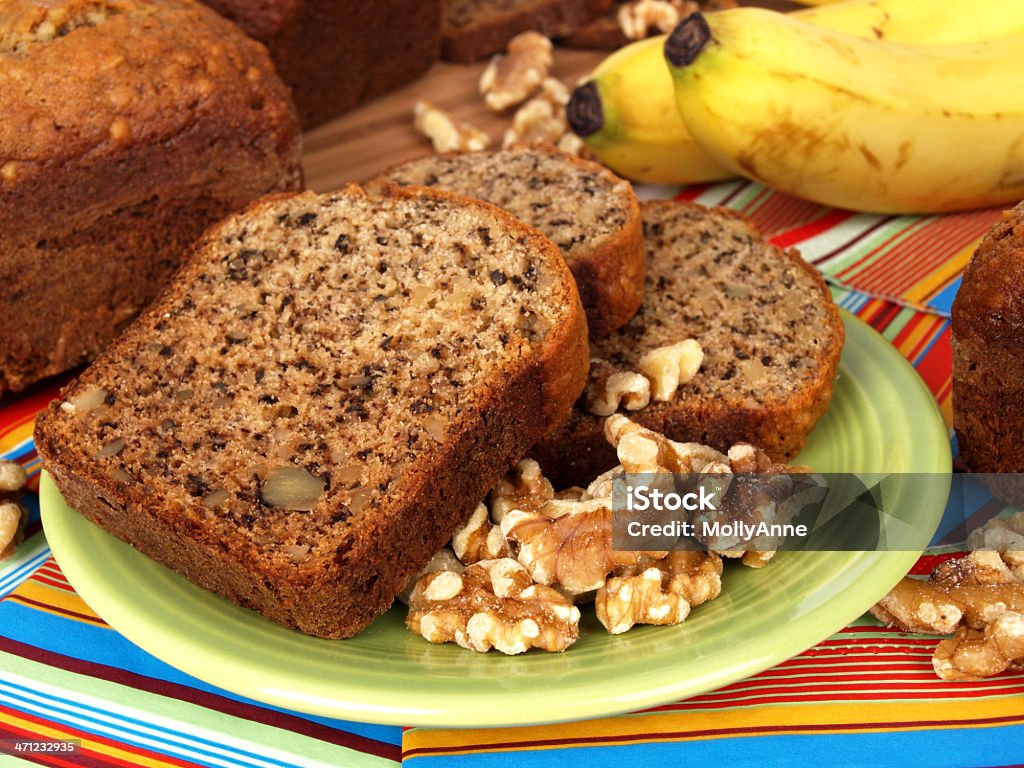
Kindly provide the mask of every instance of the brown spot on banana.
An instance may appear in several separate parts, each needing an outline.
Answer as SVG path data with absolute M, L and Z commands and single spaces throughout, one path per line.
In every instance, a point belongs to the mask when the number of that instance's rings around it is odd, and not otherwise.
M 868 163 L 874 170 L 879 171 L 881 170 L 881 163 L 876 155 L 864 144 L 859 144 L 857 148 Z

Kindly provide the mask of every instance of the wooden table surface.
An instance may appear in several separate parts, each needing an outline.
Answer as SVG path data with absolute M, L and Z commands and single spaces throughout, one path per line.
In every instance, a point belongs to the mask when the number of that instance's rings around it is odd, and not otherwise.
M 413 106 L 417 99 L 424 99 L 433 103 L 490 134 L 494 140 L 493 146 L 500 146 L 504 130 L 510 123 L 514 109 L 500 115 L 487 109 L 477 88 L 480 77 L 487 61 L 471 65 L 437 63 L 426 75 L 305 135 L 304 165 L 308 187 L 319 192 L 331 191 L 348 182 L 363 180 L 391 165 L 433 151 L 430 142 L 415 131 L 412 125 Z M 605 52 L 556 48 L 551 75 L 572 86 L 605 56 Z

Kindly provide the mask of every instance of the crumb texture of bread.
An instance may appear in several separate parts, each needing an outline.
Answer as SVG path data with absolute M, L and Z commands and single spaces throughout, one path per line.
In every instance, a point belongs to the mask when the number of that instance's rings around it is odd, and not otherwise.
M 446 0 L 442 39 L 442 57 L 449 61 L 465 63 L 476 61 L 503 50 L 509 39 L 524 31 L 535 30 L 549 37 L 559 37 L 569 35 L 611 7 L 611 0 Z
M 399 190 L 380 198 L 352 187 L 330 196 L 302 195 L 270 197 L 208 231 L 162 297 L 39 418 L 35 437 L 46 466 L 69 503 L 85 516 L 196 582 L 285 625 L 324 637 L 348 637 L 366 626 L 464 521 L 494 482 L 542 435 L 565 417 L 585 383 L 587 363 L 586 323 L 570 273 L 553 245 L 499 209 L 440 192 Z
M 535 228 L 560 247 L 575 278 L 586 311 L 592 337 L 605 336 L 628 321 L 640 306 L 644 287 L 645 259 L 640 206 L 630 184 L 600 165 L 563 152 L 550 145 L 522 145 L 502 150 L 425 156 L 392 168 L 367 183 L 371 189 L 390 183 L 433 187 L 474 197 L 498 206 Z
M 207 8 L 182 0 L 9 0 L 0 6 L 0 173 L 0 287 L 6 311 L 0 329 L 0 392 L 17 389 L 91 359 L 165 284 L 189 244 L 211 223 L 265 193 L 301 188 L 301 136 L 288 90 L 275 74 L 265 49 Z
M 303 127 L 309 129 L 375 97 L 390 91 L 422 74 L 439 58 L 443 0 L 393 0 L 385 5 L 356 0 L 201 0 L 236 23 L 248 34 L 266 45 L 279 75 L 291 89 Z
M 1005 212 L 976 249 L 967 268 L 952 307 L 953 397 L 954 426 L 961 455 L 971 471 L 983 473 L 1024 473 L 1024 453 L 1020 446 L 1024 428 L 1024 264 L 1024 203 Z M 1011 494 L 1015 502 L 1024 501 L 1024 493 L 1018 488 Z
M 681 385 L 670 402 L 654 402 L 628 415 L 639 423 L 678 441 L 702 443 L 723 451 L 736 442 L 750 442 L 765 450 L 776 462 L 793 458 L 830 401 L 844 337 L 842 321 L 821 276 L 796 253 L 771 246 L 743 217 L 725 209 L 707 209 L 690 203 L 659 201 L 641 203 L 648 260 L 645 303 L 629 323 L 608 338 L 591 340 L 591 357 L 605 362 L 601 372 L 637 371 L 640 359 L 649 351 L 693 337 L 705 351 L 701 368 L 691 381 Z M 616 457 L 603 437 L 603 419 L 587 412 L 580 401 L 565 424 L 546 437 L 531 452 L 558 487 L 580 484 L 615 465 Z

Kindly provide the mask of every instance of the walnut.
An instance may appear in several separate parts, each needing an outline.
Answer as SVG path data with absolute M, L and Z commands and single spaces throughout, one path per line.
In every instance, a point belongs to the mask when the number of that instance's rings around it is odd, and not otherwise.
M 482 561 L 469 567 L 461 574 L 445 572 L 427 574 L 417 582 L 411 597 L 407 626 L 432 643 L 454 642 L 468 649 L 484 653 L 493 647 L 505 654 L 519 654 L 533 647 L 551 651 L 563 651 L 578 639 L 580 612 L 569 600 L 550 587 L 535 584 L 520 564 L 509 558 Z
M 514 115 L 511 126 L 504 135 L 503 144 L 506 148 L 516 144 L 542 142 L 558 144 L 562 137 L 570 132 L 565 112 L 569 97 L 568 89 L 564 84 L 549 76 L 542 81 L 540 93 L 521 106 Z
M 1019 512 L 1009 517 L 989 520 L 984 526 L 971 532 L 967 540 L 968 547 L 972 550 L 993 550 L 999 553 L 1006 564 L 1013 572 L 1018 580 L 1024 581 L 1024 512 Z
M 617 16 L 620 28 L 627 39 L 638 40 L 647 37 L 652 28 L 664 34 L 671 32 L 678 24 L 681 19 L 700 9 L 699 3 L 686 0 L 633 0 L 620 6 Z
M 577 501 L 553 500 L 537 510 L 512 510 L 503 519 L 501 529 L 518 559 L 537 583 L 556 587 L 569 595 L 579 595 L 601 587 L 610 573 L 617 567 L 635 565 L 664 557 L 666 552 L 614 551 L 612 547 L 612 514 L 610 497 Z
M 648 405 L 650 398 L 650 381 L 642 374 L 631 372 L 615 372 L 612 366 L 605 361 L 596 358 L 591 361 L 590 374 L 584 396 L 584 404 L 589 412 L 598 416 L 607 416 L 616 412 L 620 406 L 628 410 L 638 410 Z
M 639 425 L 621 414 L 613 414 L 606 419 L 604 430 L 605 437 L 617 451 L 618 458 L 624 470 L 629 473 L 701 473 L 709 464 L 716 463 L 728 466 L 728 457 L 710 447 L 694 443 L 680 443 Z
M 506 557 L 510 554 L 500 527 L 491 523 L 487 506 L 481 502 L 467 522 L 456 530 L 452 539 L 452 548 L 459 561 L 466 565 L 470 565 L 479 561 Z
M 518 463 L 510 474 L 498 482 L 489 494 L 491 518 L 495 523 L 501 523 L 505 515 L 512 509 L 531 510 L 539 508 L 555 497 L 555 493 L 551 484 L 544 476 L 538 463 L 532 459 L 523 459 Z
M 492 137 L 468 123 L 456 121 L 450 114 L 430 103 L 419 99 L 414 106 L 414 126 L 418 132 L 430 139 L 436 152 L 458 152 L 483 150 L 490 146 Z
M 1024 661 L 1024 585 L 1003 557 L 992 551 L 974 551 L 963 557 L 941 563 L 926 581 L 906 577 L 872 609 L 872 613 L 882 621 L 909 631 L 955 635 L 939 643 L 932 660 L 938 677 L 948 680 L 972 680 L 999 673 Z
M 430 561 L 417 573 L 412 576 L 408 581 L 405 588 L 396 598 L 407 606 L 416 583 L 427 573 L 443 571 L 451 571 L 459 574 L 466 568 L 449 547 L 443 547 L 431 557 Z
M 881 621 L 915 632 L 950 634 L 961 624 L 980 630 L 1008 610 L 1024 613 L 1024 587 L 995 552 L 975 551 L 962 558 L 941 563 L 927 582 L 905 576 L 871 611 Z
M 680 385 L 689 382 L 697 374 L 703 359 L 703 351 L 699 343 L 692 338 L 674 344 L 660 347 L 645 354 L 638 363 L 639 370 L 650 379 L 653 399 L 657 401 L 670 401 Z
M 0 501 L 13 500 L 19 500 L 26 491 L 28 479 L 25 471 L 19 463 L 7 460 L 0 460 Z
M 23 541 L 25 528 L 28 516 L 26 508 L 18 502 L 12 501 L 1 501 L 0 506 L 0 561 L 7 560 L 15 554 L 18 545 Z
M 690 551 L 675 551 L 650 565 L 620 568 L 598 592 L 595 601 L 597 618 L 611 634 L 621 634 L 637 624 L 667 625 L 680 623 L 689 615 L 690 609 L 716 597 L 721 593 L 722 560 L 716 554 Z
M 543 35 L 534 31 L 527 31 L 516 36 L 509 41 L 506 54 L 494 56 L 480 78 L 479 91 L 484 95 L 486 104 L 491 110 L 499 112 L 523 102 L 538 89 L 547 76 L 553 61 L 553 47 L 551 41 Z
M 933 667 L 940 678 L 951 681 L 974 681 L 1000 673 L 1011 667 L 1019 667 L 1024 660 L 1024 614 L 1009 611 L 1002 614 L 982 630 L 965 627 L 958 629 L 954 637 L 939 642 L 933 657 Z

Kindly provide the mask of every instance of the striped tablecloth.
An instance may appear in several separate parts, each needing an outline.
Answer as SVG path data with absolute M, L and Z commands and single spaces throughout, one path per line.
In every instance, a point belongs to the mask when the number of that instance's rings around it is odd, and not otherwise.
M 626 716 L 552 726 L 462 731 L 378 726 L 325 719 L 269 707 L 210 686 L 160 662 L 113 631 L 74 592 L 51 557 L 34 509 L 28 537 L 14 559 L 0 565 L 0 766 L 27 764 L 102 766 L 366 766 L 404 761 L 425 768 L 513 763 L 518 766 L 550 766 L 585 760 L 589 766 L 695 764 L 854 766 L 986 766 L 1024 764 L 1024 673 L 1010 673 L 978 683 L 944 683 L 935 677 L 929 660 L 936 640 L 885 629 L 867 617 L 789 661 L 749 679 L 699 697 Z M 914 364 L 950 422 L 950 304 L 973 246 L 1000 214 L 993 210 L 939 217 L 880 217 L 822 208 L 746 183 L 735 182 L 686 190 L 682 196 L 708 204 L 724 204 L 747 213 L 777 244 L 796 247 L 828 277 L 837 302 L 875 328 Z M 26 395 L 0 402 L 0 456 L 21 460 L 37 479 L 39 467 L 31 440 L 32 416 L 56 393 L 56 383 Z M 81 739 L 81 751 L 73 756 L 51 753 L 4 755 L 15 739 Z M 934 562 L 924 558 L 918 568 L 926 573 Z

